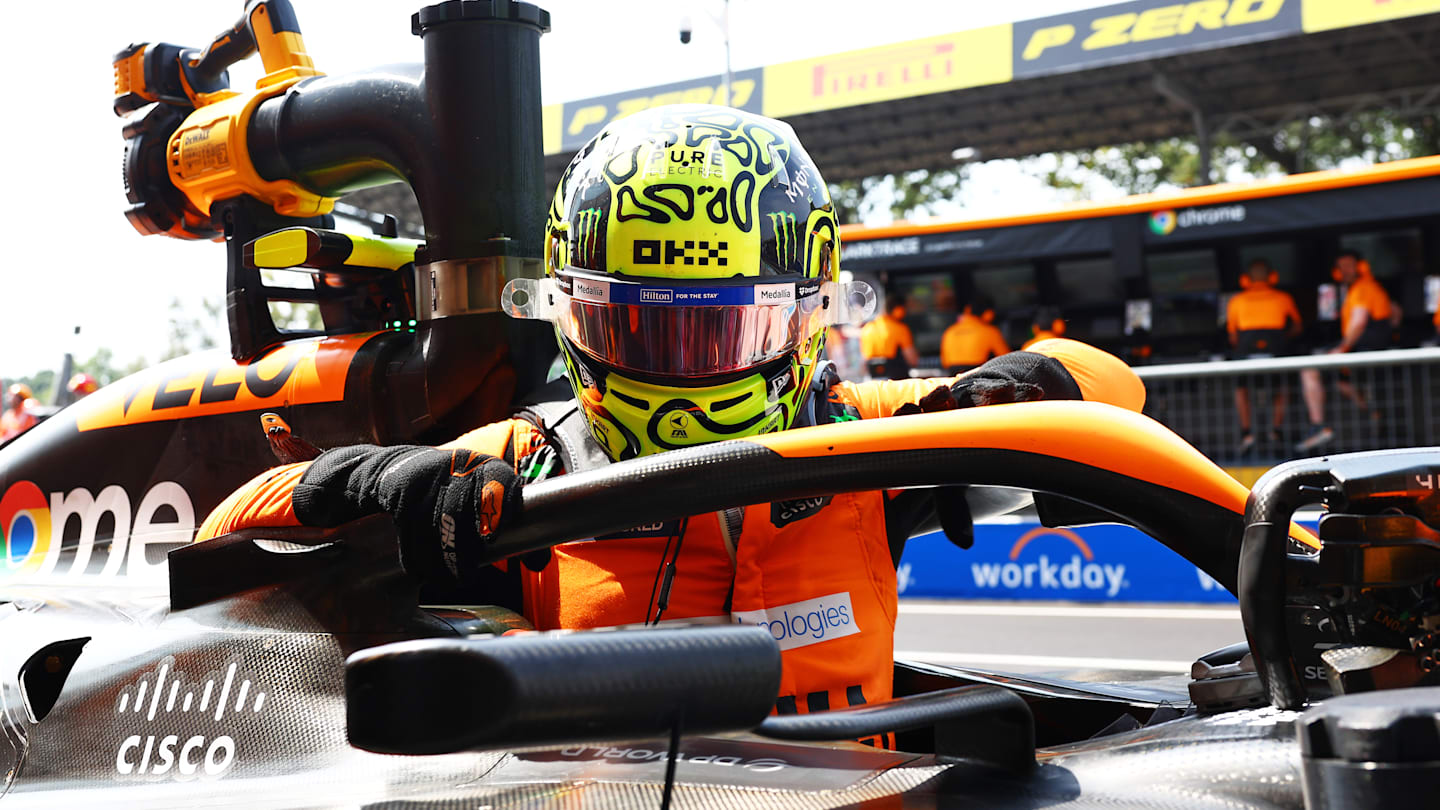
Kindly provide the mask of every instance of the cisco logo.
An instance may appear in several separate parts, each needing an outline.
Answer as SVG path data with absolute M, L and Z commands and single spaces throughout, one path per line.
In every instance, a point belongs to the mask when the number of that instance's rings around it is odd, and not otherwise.
M 652 289 L 642 288 L 640 292 L 640 301 L 647 303 L 673 303 L 673 291 L 666 289 Z
M 219 670 L 210 672 L 202 679 L 190 680 L 184 672 L 175 669 L 175 658 L 167 655 L 153 673 L 147 673 L 120 691 L 114 708 L 117 721 L 123 725 L 139 724 L 138 732 L 123 738 L 116 752 L 115 767 L 119 776 L 168 776 L 179 779 L 220 776 L 232 767 L 238 752 L 235 738 L 224 731 L 238 721 L 259 715 L 267 705 L 269 691 L 253 677 L 241 670 L 239 657 L 232 658 Z M 212 725 L 211 733 L 197 734 L 192 731 Z M 168 733 L 177 727 L 183 730 L 178 733 Z

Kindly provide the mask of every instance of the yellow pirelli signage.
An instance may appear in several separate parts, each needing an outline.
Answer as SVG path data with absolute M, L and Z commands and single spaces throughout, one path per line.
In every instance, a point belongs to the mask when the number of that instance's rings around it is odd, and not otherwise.
M 1112 63 L 1167 56 L 1171 54 L 1294 35 L 1300 30 L 1301 0 L 1191 0 L 1187 3 L 1162 0 L 1140 0 L 1016 23 L 1014 76 L 1023 77 L 1087 69 Z
M 1303 27 L 1305 32 L 1316 32 L 1368 24 L 1429 13 L 1440 12 L 1440 0 L 1305 0 L 1303 7 Z
M 765 67 L 763 113 L 774 118 L 1007 82 L 1011 79 L 1011 28 L 1007 24 Z
M 1131 0 L 1084 10 L 735 72 L 729 104 L 779 118 L 946 92 L 1209 49 L 1216 49 L 1439 12 L 1440 0 Z M 575 151 L 607 123 L 643 109 L 673 103 L 725 103 L 719 76 L 691 80 L 549 106 L 544 109 L 545 154 Z

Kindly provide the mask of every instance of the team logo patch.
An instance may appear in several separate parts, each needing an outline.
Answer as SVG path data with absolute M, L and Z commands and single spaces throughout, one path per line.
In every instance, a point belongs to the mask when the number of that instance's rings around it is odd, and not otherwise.
M 771 503 L 771 517 L 772 523 L 777 529 L 811 516 L 817 513 L 832 502 L 834 496 L 829 495 L 820 497 L 796 499 Z

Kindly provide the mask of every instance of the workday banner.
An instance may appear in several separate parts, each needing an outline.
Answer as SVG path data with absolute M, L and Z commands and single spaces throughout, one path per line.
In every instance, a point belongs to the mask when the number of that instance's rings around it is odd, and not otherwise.
M 1214 580 L 1168 548 L 1132 527 L 1117 525 L 1102 525 L 1065 529 L 1048 529 L 1031 522 L 977 524 L 973 548 L 961 551 L 938 532 L 914 538 L 907 544 L 897 575 L 902 597 L 1044 600 L 1160 602 L 1235 602 L 1235 598 Z

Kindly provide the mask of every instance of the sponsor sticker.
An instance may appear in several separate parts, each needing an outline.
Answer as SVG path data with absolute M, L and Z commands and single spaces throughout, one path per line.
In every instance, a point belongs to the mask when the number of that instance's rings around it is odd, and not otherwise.
M 776 528 L 780 528 L 818 513 L 833 500 L 833 496 L 826 495 L 821 497 L 796 499 L 771 503 L 771 515 L 772 523 Z
M 572 285 L 573 297 L 580 299 L 602 303 L 610 303 L 610 282 L 599 280 L 590 280 L 574 276 Z
M 762 304 L 769 305 L 794 303 L 796 299 L 795 285 L 790 283 L 782 284 L 763 284 L 754 286 L 754 303 L 758 305 Z
M 168 656 L 160 661 L 155 671 L 144 674 L 120 691 L 113 709 L 118 722 L 124 725 L 137 724 L 136 733 L 122 738 L 115 752 L 116 778 L 141 776 L 189 779 L 220 776 L 230 770 L 237 758 L 237 742 L 231 732 L 235 723 L 260 715 L 267 708 L 270 689 L 242 668 L 239 657 L 233 657 L 218 670 L 207 673 L 202 679 L 192 680 L 176 668 L 175 656 Z
M 794 649 L 860 633 L 848 591 L 760 610 L 732 612 L 732 617 L 736 623 L 766 626 L 782 651 Z
M 1004 588 L 1008 589 L 1029 588 L 1056 591 L 1090 591 L 1113 599 L 1128 585 L 1125 563 L 1108 563 L 1097 561 L 1088 544 L 1073 531 L 1066 529 L 1050 529 L 1042 527 L 1023 534 L 1013 545 L 1005 562 L 977 562 L 970 565 L 976 588 L 984 589 Z M 1022 552 L 1034 539 L 1051 536 L 1067 540 L 1074 548 L 1072 553 L 1041 553 L 1031 558 L 1022 558 Z
M 157 482 L 135 502 L 123 487 L 110 484 L 96 493 L 82 487 L 45 494 L 33 481 L 16 480 L 0 493 L 0 582 L 12 578 L 38 580 L 57 577 L 140 577 L 158 575 L 164 571 L 163 551 L 191 542 L 196 525 L 193 500 L 181 484 L 171 481 Z M 92 558 L 100 570 L 91 571 Z

